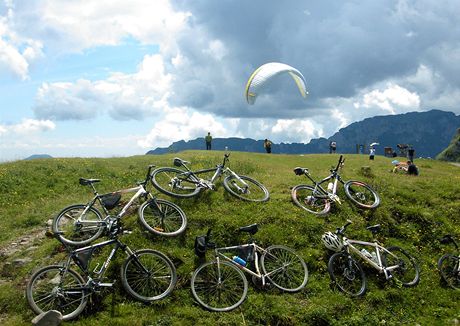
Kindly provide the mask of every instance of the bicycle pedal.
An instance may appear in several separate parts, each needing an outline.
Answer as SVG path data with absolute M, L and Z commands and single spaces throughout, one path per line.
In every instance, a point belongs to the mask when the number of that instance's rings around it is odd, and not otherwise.
M 101 287 L 112 287 L 114 283 L 99 283 L 98 286 Z

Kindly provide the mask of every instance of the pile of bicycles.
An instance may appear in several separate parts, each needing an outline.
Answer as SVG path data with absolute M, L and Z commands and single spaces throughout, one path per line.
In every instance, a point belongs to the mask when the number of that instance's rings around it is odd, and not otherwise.
M 121 283 L 126 292 L 136 300 L 146 303 L 163 299 L 173 291 L 177 281 L 176 268 L 170 259 L 162 252 L 152 249 L 133 250 L 120 239 L 123 234 L 130 233 L 123 228 L 123 217 L 131 212 L 136 205 L 140 225 L 147 231 L 158 236 L 172 237 L 182 234 L 187 227 L 187 216 L 177 204 L 158 197 L 147 190 L 149 182 L 160 192 L 176 198 L 190 198 L 198 195 L 205 190 L 216 190 L 216 181 L 224 175 L 223 188 L 234 197 L 248 202 L 266 202 L 269 198 L 269 192 L 265 186 L 253 178 L 235 173 L 227 166 L 230 154 L 225 153 L 222 163 L 212 168 L 193 170 L 188 167 L 189 162 L 175 157 L 173 162 L 176 167 L 161 167 L 149 166 L 145 178 L 134 187 L 101 194 L 95 188 L 100 179 L 80 178 L 79 184 L 90 188 L 94 196 L 85 204 L 75 204 L 62 209 L 53 219 L 51 228 L 54 237 L 64 245 L 68 253 L 66 260 L 62 264 L 48 265 L 37 270 L 31 275 L 26 288 L 26 298 L 33 311 L 38 314 L 51 310 L 61 311 L 64 320 L 74 319 L 85 309 L 91 295 L 105 288 L 112 288 L 114 283 L 105 276 L 112 260 L 121 249 L 127 256 L 121 267 Z M 231 311 L 243 304 L 248 292 L 248 277 L 259 289 L 275 288 L 283 292 L 292 293 L 300 291 L 306 286 L 309 276 L 307 265 L 301 256 L 294 250 L 283 245 L 259 246 L 253 238 L 259 228 L 258 224 L 251 224 L 237 229 L 249 236 L 249 241 L 243 244 L 219 247 L 211 239 L 211 228 L 206 234 L 195 238 L 195 252 L 202 262 L 192 274 L 190 282 L 192 295 L 196 302 L 207 310 L 219 312 Z M 391 280 L 404 287 L 414 287 L 420 282 L 420 268 L 415 258 L 404 249 L 397 246 L 386 247 L 376 240 L 370 242 L 350 239 L 345 234 L 347 227 L 353 223 L 349 219 L 344 225 L 322 235 L 321 240 L 325 247 L 332 252 L 326 265 L 332 284 L 341 291 L 353 297 L 362 296 L 366 292 L 368 283 L 362 262 L 374 269 L 387 280 Z M 337 165 L 330 170 L 330 175 L 318 182 L 313 179 L 307 168 L 294 168 L 295 175 L 305 175 L 312 183 L 294 186 L 290 192 L 294 203 L 309 213 L 324 215 L 330 212 L 333 203 L 342 203 L 337 193 L 339 182 L 343 185 L 346 196 L 360 209 L 376 209 L 380 203 L 380 197 L 369 184 L 357 180 L 344 181 L 339 172 L 345 161 L 341 155 Z M 460 286 L 459 248 L 453 236 L 447 235 L 439 240 L 444 244 L 453 243 L 456 252 L 445 254 L 439 259 L 438 268 L 442 279 L 448 286 L 458 290 Z M 106 246 L 111 248 L 105 260 L 94 267 L 91 263 L 96 253 Z M 382 227 L 377 224 L 365 228 L 375 237 Z M 121 203 L 122 195 L 133 193 L 131 197 L 125 204 Z M 104 236 L 108 238 L 96 244 L 91 243 Z M 206 254 L 212 251 L 212 260 L 206 260 Z M 117 213 L 112 212 L 117 207 Z

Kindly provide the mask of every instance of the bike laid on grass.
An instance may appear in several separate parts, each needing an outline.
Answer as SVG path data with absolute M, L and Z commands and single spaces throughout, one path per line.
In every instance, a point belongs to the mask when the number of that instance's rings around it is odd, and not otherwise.
M 257 245 L 252 237 L 258 230 L 258 224 L 248 225 L 239 229 L 250 234 L 250 241 L 242 245 L 218 248 L 215 244 L 209 241 L 211 229 L 206 236 L 197 237 L 195 243 L 195 251 L 199 257 L 205 257 L 206 249 L 210 248 L 214 250 L 214 260 L 206 262 L 197 268 L 191 277 L 191 287 L 193 296 L 200 305 L 210 311 L 223 312 L 232 310 L 238 307 L 246 299 L 248 288 L 248 282 L 244 272 L 252 277 L 253 282 L 264 287 L 270 284 L 285 292 L 296 292 L 304 288 L 308 280 L 308 271 L 305 262 L 293 249 L 280 245 L 272 245 L 265 249 Z M 238 254 L 232 257 L 232 253 Z
M 313 182 L 313 185 L 307 185 L 303 184 L 294 186 L 291 191 L 291 196 L 294 203 L 308 212 L 318 215 L 325 215 L 330 211 L 332 202 L 341 203 L 341 201 L 337 194 L 337 188 L 339 181 L 344 187 L 346 196 L 357 206 L 364 209 L 373 209 L 379 206 L 380 199 L 376 191 L 369 185 L 361 181 L 352 180 L 344 182 L 338 171 L 344 164 L 344 157 L 341 155 L 336 167 L 330 170 L 331 174 L 325 178 L 318 182 L 312 178 L 307 168 L 296 167 L 293 172 L 297 175 L 304 175 Z M 327 183 L 326 187 L 323 186 Z
M 439 259 L 438 264 L 438 269 L 440 273 L 442 280 L 450 287 L 457 290 L 460 290 L 460 254 L 458 245 L 454 239 L 451 235 L 446 235 L 439 241 L 443 244 L 447 244 L 452 243 L 455 247 L 455 253 L 448 253 L 444 255 Z
M 322 243 L 329 249 L 336 252 L 330 258 L 328 262 L 328 270 L 333 284 L 337 286 L 340 291 L 352 296 L 360 296 L 365 293 L 367 286 L 367 281 L 362 266 L 353 256 L 359 257 L 380 273 L 384 274 L 386 280 L 393 279 L 398 283 L 406 287 L 411 287 L 417 285 L 419 281 L 420 273 L 419 267 L 412 256 L 411 256 L 402 248 L 395 246 L 385 248 L 376 241 L 370 242 L 348 239 L 345 235 L 345 230 L 352 222 L 348 220 L 346 224 L 334 232 L 336 233 L 328 232 L 322 235 Z M 380 229 L 380 225 L 366 227 L 374 236 Z M 371 252 L 367 251 L 365 247 L 370 248 Z
M 118 238 L 123 232 L 121 225 L 116 224 L 111 227 L 109 240 L 70 251 L 68 258 L 63 265 L 51 265 L 38 269 L 31 277 L 26 286 L 26 295 L 27 301 L 33 311 L 38 314 L 52 310 L 56 310 L 62 313 L 64 321 L 76 318 L 85 308 L 91 295 L 105 288 L 111 288 L 114 283 L 108 283 L 104 276 L 112 259 L 121 248 L 127 256 L 121 268 L 121 279 L 124 289 L 135 299 L 145 303 L 163 299 L 172 292 L 177 281 L 176 271 L 175 267 L 168 257 L 159 251 L 148 249 L 133 251 Z M 90 264 L 94 251 L 107 246 L 113 247 L 106 260 L 98 270 L 99 263 L 90 271 Z M 77 266 L 83 276 L 72 268 L 73 263 Z
M 154 234 L 165 236 L 175 236 L 180 234 L 185 230 L 187 222 L 185 214 L 179 206 L 166 200 L 158 198 L 146 190 L 147 184 L 151 178 L 151 172 L 154 166 L 150 164 L 145 180 L 137 183 L 137 187 L 121 190 L 111 193 L 100 195 L 95 188 L 94 184 L 101 181 L 98 179 L 88 179 L 80 178 L 79 183 L 85 186 L 89 186 L 93 189 L 94 197 L 86 204 L 78 204 L 69 206 L 65 208 L 53 219 L 52 226 L 52 231 L 60 241 L 68 245 L 79 246 L 88 244 L 99 237 L 105 232 L 109 230 L 113 224 L 126 214 L 131 205 L 138 199 L 144 199 L 138 210 L 138 216 L 141 224 L 145 229 Z M 125 205 L 117 215 L 111 215 L 109 211 L 119 204 L 122 193 L 131 193 L 135 193 L 126 205 Z M 98 202 L 103 210 L 103 214 L 95 206 Z
M 255 202 L 263 202 L 269 200 L 269 193 L 265 186 L 254 179 L 247 176 L 239 175 L 226 166 L 229 160 L 230 154 L 225 153 L 224 158 L 222 163 L 213 168 L 197 170 L 193 171 L 186 165 L 191 163 L 176 157 L 173 162 L 176 167 L 183 167 L 185 170 L 169 167 L 164 167 L 156 169 L 152 175 L 152 183 L 162 193 L 178 198 L 188 198 L 196 196 L 204 189 L 216 190 L 215 181 L 224 174 L 226 176 L 223 181 L 224 188 L 232 195 L 243 200 Z M 210 179 L 206 179 L 205 174 L 214 173 Z

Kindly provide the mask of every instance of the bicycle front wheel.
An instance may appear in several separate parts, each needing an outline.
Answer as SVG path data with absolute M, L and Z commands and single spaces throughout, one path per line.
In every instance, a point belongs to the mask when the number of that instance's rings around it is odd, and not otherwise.
M 150 302 L 162 299 L 169 295 L 173 290 L 177 281 L 176 268 L 168 257 L 159 251 L 148 249 L 143 249 L 136 252 L 125 260 L 121 270 L 121 277 L 123 286 L 128 293 L 136 299 L 143 302 Z
M 56 310 L 62 313 L 64 321 L 70 320 L 76 318 L 84 309 L 87 303 L 88 299 L 84 289 L 85 283 L 82 277 L 76 272 L 68 268 L 67 272 L 63 266 L 55 265 L 50 265 L 37 270 L 31 277 L 26 286 L 26 295 L 27 301 L 32 310 L 37 314 L 41 314 L 50 310 Z
M 308 280 L 308 269 L 303 259 L 293 250 L 287 247 L 279 245 L 274 245 L 267 248 L 261 257 L 261 264 L 262 270 L 269 282 L 281 290 L 287 292 L 296 292 L 304 288 Z
M 65 207 L 53 220 L 52 225 L 52 232 L 55 234 L 59 241 L 72 246 L 82 246 L 88 244 L 99 237 L 104 229 L 102 214 L 98 210 L 92 206 L 88 208 L 88 205 L 79 204 Z
M 224 261 L 217 262 L 213 261 L 202 264 L 193 274 L 191 280 L 191 288 L 193 296 L 201 306 L 211 311 L 222 312 L 230 311 L 242 304 L 246 297 L 248 289 L 248 283 L 246 278 L 242 271 L 230 262 Z
M 460 290 L 460 274 L 459 257 L 451 254 L 444 254 L 439 260 L 438 265 L 438 269 L 444 282 L 449 286 L 454 289 Z
M 389 252 L 384 252 L 383 257 L 383 263 L 385 267 L 397 266 L 397 268 L 392 270 L 391 273 L 394 279 L 402 284 L 403 286 L 408 287 L 414 286 L 418 284 L 420 275 L 419 267 L 416 263 L 414 258 L 409 255 L 406 251 L 399 247 L 395 246 L 386 248 Z
M 141 224 L 150 232 L 158 235 L 169 236 L 175 236 L 184 232 L 187 224 L 186 215 L 179 206 L 166 200 L 156 198 L 145 202 L 140 207 L 138 213 Z
M 197 195 L 202 190 L 197 185 L 196 180 L 193 179 L 188 172 L 179 169 L 173 168 L 165 167 L 156 169 L 152 174 L 152 183 L 156 189 L 165 194 L 178 198 L 189 198 Z
M 380 202 L 380 199 L 376 191 L 372 187 L 365 183 L 360 181 L 347 181 L 344 185 L 345 193 L 350 200 L 356 205 L 362 208 L 369 209 L 373 209 L 379 206 Z
M 328 271 L 333 282 L 339 289 L 341 291 L 351 296 L 357 297 L 362 295 L 366 292 L 367 282 L 363 269 L 359 263 L 346 253 L 342 252 L 338 252 L 331 256 L 328 263 Z
M 331 203 L 328 199 L 324 198 L 319 198 L 314 196 L 314 187 L 306 185 L 297 185 L 292 188 L 291 192 L 291 196 L 293 201 L 296 205 L 310 213 L 317 215 L 325 215 L 330 211 L 331 207 Z
M 240 180 L 234 175 L 229 175 L 224 179 L 223 184 L 224 188 L 231 194 L 236 197 L 243 200 L 254 202 L 266 202 L 269 198 L 269 193 L 265 186 L 259 182 L 249 177 L 245 176 L 238 176 Z

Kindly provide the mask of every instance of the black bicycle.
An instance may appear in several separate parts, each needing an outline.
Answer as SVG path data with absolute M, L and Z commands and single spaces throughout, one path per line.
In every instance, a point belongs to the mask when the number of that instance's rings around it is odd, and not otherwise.
M 453 235 L 446 235 L 439 241 L 443 244 L 447 244 L 452 243 L 455 248 L 455 253 L 448 253 L 444 255 L 439 259 L 438 264 L 438 269 L 440 273 L 442 280 L 450 287 L 457 290 L 460 290 L 460 253 L 458 245 L 452 236 Z
M 151 178 L 154 165 L 149 165 L 145 180 L 137 183 L 137 187 L 119 190 L 115 192 L 101 195 L 97 191 L 94 184 L 101 181 L 98 179 L 88 179 L 80 178 L 79 183 L 85 186 L 89 186 L 93 189 L 94 197 L 86 204 L 78 204 L 69 206 L 65 208 L 53 219 L 52 226 L 52 230 L 59 240 L 68 245 L 79 246 L 88 244 L 99 237 L 106 231 L 110 229 L 112 224 L 127 213 L 128 209 L 138 199 L 142 199 L 143 201 L 138 210 L 139 221 L 145 229 L 154 234 L 165 236 L 175 236 L 180 234 L 185 231 L 187 222 L 186 215 L 179 206 L 164 199 L 158 198 L 145 189 L 147 184 Z M 121 210 L 117 215 L 111 215 L 109 211 L 118 205 L 122 194 L 136 192 L 129 201 Z M 104 215 L 94 206 L 99 203 L 103 210 Z
M 313 185 L 307 185 L 303 184 L 294 186 L 291 191 L 291 196 L 294 203 L 308 212 L 318 215 L 325 215 L 331 210 L 331 203 L 336 202 L 341 204 L 341 201 L 337 194 L 337 186 L 339 181 L 344 187 L 346 196 L 357 206 L 364 209 L 374 209 L 380 205 L 380 199 L 376 191 L 369 185 L 364 182 L 355 180 L 343 181 L 339 173 L 339 169 L 344 165 L 345 160 L 341 154 L 336 167 L 330 170 L 331 174 L 317 183 L 310 175 L 308 168 L 295 167 L 294 172 L 297 175 L 304 175 L 312 181 Z M 323 186 L 327 181 L 327 186 L 325 189 Z
M 224 188 L 232 195 L 243 200 L 255 202 L 263 202 L 269 200 L 269 193 L 265 186 L 254 179 L 247 176 L 239 175 L 226 166 L 229 160 L 230 153 L 225 153 L 224 158 L 222 163 L 213 168 L 192 171 L 187 167 L 188 162 L 179 158 L 174 158 L 174 165 L 178 167 L 183 167 L 185 170 L 167 167 L 158 168 L 152 174 L 152 183 L 162 193 L 178 198 L 189 198 L 198 195 L 202 190 L 206 189 L 215 190 L 215 181 L 224 174 L 227 175 L 223 181 Z M 215 174 L 210 179 L 206 179 L 205 175 L 211 172 Z
M 56 310 L 62 313 L 64 321 L 76 318 L 85 309 L 90 295 L 104 288 L 111 288 L 114 283 L 109 283 L 104 279 L 104 275 L 111 261 L 119 249 L 123 250 L 127 256 L 121 268 L 121 279 L 123 287 L 133 298 L 146 303 L 162 299 L 169 295 L 173 290 L 177 280 L 175 267 L 168 257 L 159 251 L 148 249 L 134 251 L 119 240 L 118 235 L 124 233 L 119 223 L 113 223 L 110 230 L 110 239 L 100 243 L 70 251 L 68 258 L 63 265 L 51 265 L 38 269 L 31 277 L 27 284 L 26 291 L 27 302 L 37 315 L 50 310 Z M 90 263 L 95 251 L 103 247 L 113 245 L 113 247 L 106 260 L 98 270 L 99 263 L 90 271 Z M 79 268 L 83 276 L 70 267 L 74 264 Z

